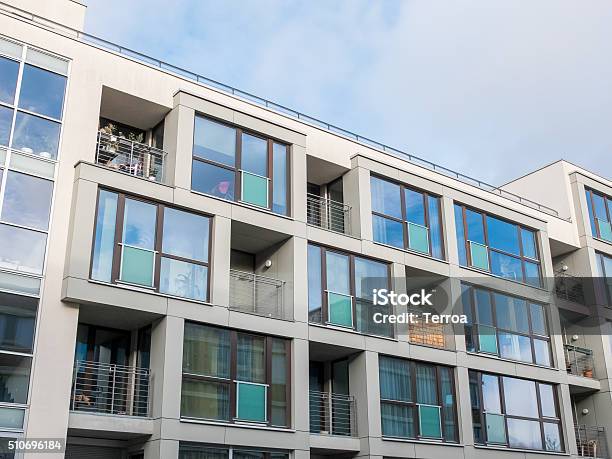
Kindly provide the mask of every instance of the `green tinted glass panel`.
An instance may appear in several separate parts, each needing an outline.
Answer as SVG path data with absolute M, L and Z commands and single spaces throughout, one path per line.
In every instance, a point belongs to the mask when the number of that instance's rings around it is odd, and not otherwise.
M 259 422 L 266 422 L 266 386 L 242 382 L 238 382 L 237 385 L 237 417 L 239 420 Z
M 133 247 L 123 246 L 121 272 L 121 281 L 147 286 L 152 286 L 153 282 L 153 272 L 154 252 Z
M 612 242 L 612 227 L 610 223 L 610 222 L 603 220 L 598 219 L 599 229 L 601 238 L 608 241 Z
M 495 327 L 480 325 L 478 327 L 479 346 L 479 350 L 482 352 L 497 354 L 497 344 L 496 331 Z
M 505 444 L 506 442 L 505 427 L 504 416 L 499 414 L 485 413 L 487 440 L 488 443 L 492 443 Z
M 436 406 L 419 405 L 419 418 L 420 436 L 432 438 L 442 438 L 440 419 L 440 407 Z
M 353 326 L 352 305 L 351 297 L 345 295 L 329 292 L 328 295 L 329 323 L 342 326 L 351 327 Z
M 469 242 L 470 248 L 471 262 L 471 266 L 484 270 L 489 271 L 489 265 L 488 250 L 487 246 L 483 245 L 470 241 Z
M 251 174 L 243 170 L 242 175 L 242 201 L 262 207 L 268 207 L 268 181 L 266 178 Z
M 418 225 L 412 223 L 408 223 L 409 247 L 410 249 L 425 253 L 429 253 L 429 241 L 428 228 Z

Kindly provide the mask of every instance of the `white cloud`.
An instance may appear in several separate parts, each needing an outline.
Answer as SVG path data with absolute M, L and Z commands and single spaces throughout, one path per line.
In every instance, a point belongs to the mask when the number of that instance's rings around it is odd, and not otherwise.
M 462 0 L 415 1 L 319 0 L 301 1 L 279 0 L 240 0 L 176 2 L 172 7 L 162 0 L 137 1 L 90 0 L 86 30 L 259 95 L 477 177 L 499 183 L 562 157 L 609 177 L 612 166 L 612 94 L 609 89 L 612 73 L 612 4 L 603 0 L 540 0 L 536 2 L 525 0 Z

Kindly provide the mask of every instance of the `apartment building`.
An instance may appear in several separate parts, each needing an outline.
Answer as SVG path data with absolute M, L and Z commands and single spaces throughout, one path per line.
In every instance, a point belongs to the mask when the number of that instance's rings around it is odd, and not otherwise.
M 612 300 L 612 181 L 562 160 L 497 188 L 241 91 L 84 33 L 85 6 L 74 0 L 17 0 L 0 2 L 0 449 L 0 457 L 174 459 L 347 457 L 449 459 L 567 457 L 609 458 L 612 445 Z M 467 325 L 374 323 L 373 313 L 390 311 L 372 303 L 369 288 L 388 288 L 400 293 L 434 285 L 448 296 L 447 303 L 467 315 Z M 12 452 L 9 439 L 65 439 L 66 453 Z

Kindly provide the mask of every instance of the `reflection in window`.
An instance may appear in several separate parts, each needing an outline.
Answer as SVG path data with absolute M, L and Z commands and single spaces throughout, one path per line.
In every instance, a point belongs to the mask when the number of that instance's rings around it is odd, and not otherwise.
M 391 324 L 375 324 L 372 318 L 376 312 L 388 315 L 391 311 L 391 306 L 373 305 L 372 290 L 376 288 L 390 288 L 388 264 L 310 244 L 308 248 L 309 322 L 344 327 L 356 330 L 362 333 L 390 337 L 394 336 L 394 330 Z
M 470 371 L 469 376 L 475 440 L 479 444 L 491 444 L 513 448 L 552 451 L 563 451 L 560 431 L 561 427 L 557 405 L 555 386 L 529 380 Z M 484 400 L 484 407 L 480 403 L 480 399 Z
M 603 283 L 602 281 L 601 287 L 603 299 L 604 304 L 607 304 L 609 308 L 612 303 L 612 257 L 609 256 L 602 253 L 597 252 L 596 255 L 598 263 L 597 262 L 598 267 L 599 277 L 603 278 Z
M 169 295 L 201 301 L 208 301 L 208 258 L 210 231 L 210 218 L 129 197 L 105 190 L 100 190 L 97 213 L 91 275 L 93 279 L 108 282 L 123 282 L 153 289 Z M 116 210 L 121 208 L 125 209 L 121 216 Z M 117 221 L 123 220 L 123 225 L 117 225 Z M 115 244 L 115 240 L 119 240 L 122 244 Z
M 289 384 L 289 342 L 283 339 L 245 333 L 187 322 L 185 328 L 183 354 L 183 382 L 181 400 L 181 416 L 190 418 L 211 419 L 229 422 L 240 420 L 286 427 L 289 421 L 287 413 Z M 237 396 L 231 404 L 229 393 L 234 390 Z
M 19 63 L 8 58 L 0 57 L 0 102 L 1 102 L 13 105 L 14 101 L 19 69 Z
M 229 459 L 229 457 L 236 459 L 289 459 L 289 453 L 278 450 L 248 449 L 242 447 L 239 449 L 223 447 L 216 447 L 194 443 L 181 442 L 179 448 L 179 459 Z
M 11 128 L 13 116 L 13 110 L 9 108 L 0 105 L 0 146 L 8 146 L 9 142 Z
M 0 350 L 25 353 L 32 353 L 37 305 L 38 301 L 34 298 L 4 293 L 0 292 Z
M 371 186 L 373 237 L 376 242 L 427 254 L 440 259 L 444 259 L 440 198 L 400 185 L 372 176 L 370 181 Z
M 4 353 L 0 351 L 0 402 L 7 403 L 25 404 L 27 401 L 31 364 L 31 357 Z
M 468 351 L 492 354 L 509 359 L 546 366 L 551 366 L 551 352 L 550 337 L 547 330 L 546 315 L 543 304 L 529 302 L 524 299 L 462 284 L 462 299 L 464 312 L 468 318 L 468 324 L 465 325 L 466 343 Z
M 52 194 L 53 190 L 53 182 L 51 181 L 9 170 L 6 180 L 7 181 L 1 215 L 3 221 L 36 229 L 45 230 L 48 228 Z
M 458 441 L 457 430 L 456 407 L 452 369 L 444 366 L 438 366 L 380 355 L 379 360 L 379 372 L 382 434 L 386 437 L 426 439 L 437 439 L 454 442 Z
M 586 197 L 593 238 L 595 237 L 612 243 L 612 197 L 607 196 L 590 189 L 586 189 Z
M 16 118 L 12 148 L 27 153 L 34 153 L 46 158 L 57 158 L 59 142 L 60 127 L 59 123 L 35 116 L 26 113 L 18 112 Z
M 22 228 L 0 224 L 0 241 L 11 241 L 11 244 L 4 243 L 0 244 L 0 267 L 29 274 L 42 275 L 47 235 L 43 233 Z
M 467 266 L 486 271 L 498 276 L 539 287 L 541 286 L 541 274 L 535 232 L 521 226 L 460 205 L 455 203 L 455 222 L 458 241 L 459 261 L 462 266 Z
M 192 189 L 224 199 L 243 202 L 268 209 L 276 213 L 286 215 L 288 211 L 288 146 L 270 140 L 201 116 L 196 116 L 195 123 L 192 168 Z
M 19 108 L 56 119 L 60 119 L 62 115 L 63 104 L 66 81 L 66 77 L 61 75 L 56 74 L 25 63 L 23 74 L 19 99 Z

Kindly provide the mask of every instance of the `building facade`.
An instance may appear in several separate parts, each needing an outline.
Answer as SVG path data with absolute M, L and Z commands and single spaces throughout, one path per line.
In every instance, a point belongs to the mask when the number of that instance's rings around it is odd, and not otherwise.
M 0 448 L 0 457 L 135 458 L 152 459 L 358 457 L 387 458 L 534 458 L 542 455 L 610 458 L 612 419 L 612 287 L 612 181 L 561 160 L 500 187 L 491 186 L 288 109 L 83 33 L 85 6 L 74 0 L 0 2 L 0 359 Z M 376 323 L 372 315 L 391 311 L 372 302 L 371 288 L 387 288 L 399 293 L 432 287 L 445 293 L 447 310 L 465 313 L 468 324 Z M 10 452 L 9 439 L 65 439 L 66 453 Z

